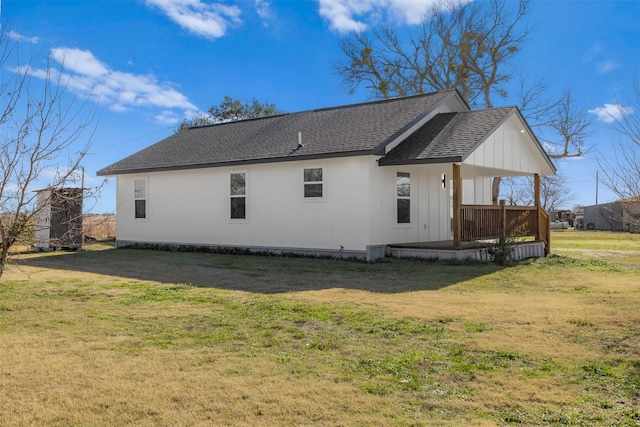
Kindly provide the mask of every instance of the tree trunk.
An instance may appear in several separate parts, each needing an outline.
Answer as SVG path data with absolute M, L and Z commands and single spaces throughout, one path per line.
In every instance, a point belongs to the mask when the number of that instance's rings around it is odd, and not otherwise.
M 498 205 L 499 201 L 500 193 L 500 189 L 501 177 L 494 177 L 492 183 L 492 204 L 494 205 Z
M 9 245 L 4 241 L 2 242 L 2 246 L 0 249 L 0 278 L 1 278 L 4 272 L 6 265 L 6 264 L 8 257 L 8 253 L 10 245 Z

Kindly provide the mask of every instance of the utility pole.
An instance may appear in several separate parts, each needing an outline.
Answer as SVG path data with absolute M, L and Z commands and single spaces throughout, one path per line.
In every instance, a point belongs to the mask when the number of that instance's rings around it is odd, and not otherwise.
M 595 199 L 595 220 L 594 229 L 598 229 L 598 210 L 599 212 L 598 203 L 598 199 L 599 179 L 599 171 L 596 171 L 596 178 Z
M 595 204 L 597 207 L 598 203 L 598 198 L 599 180 L 599 171 L 596 171 L 596 180 L 595 197 Z

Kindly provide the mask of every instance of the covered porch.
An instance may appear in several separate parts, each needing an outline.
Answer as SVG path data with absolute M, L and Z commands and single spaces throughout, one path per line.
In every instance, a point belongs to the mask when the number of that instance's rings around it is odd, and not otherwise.
M 455 260 L 469 259 L 490 260 L 487 249 L 493 245 L 500 236 L 518 236 L 514 244 L 514 259 L 522 259 L 547 256 L 551 249 L 550 233 L 550 217 L 540 205 L 540 176 L 534 173 L 534 206 L 507 206 L 503 200 L 497 205 L 475 205 L 462 203 L 462 179 L 459 164 L 454 164 L 452 184 L 452 240 L 401 243 L 388 245 L 387 255 L 393 257 L 406 257 Z
M 540 198 L 540 178 L 539 174 L 534 174 L 533 206 L 507 206 L 503 200 L 497 205 L 467 205 L 462 203 L 462 180 L 460 172 L 460 165 L 454 163 L 453 168 L 452 202 L 452 220 L 453 248 L 462 248 L 464 242 L 476 242 L 491 239 L 496 239 L 503 236 L 529 237 L 544 244 L 545 255 L 549 253 L 551 248 L 550 237 L 550 219 L 548 213 L 541 207 Z
M 551 248 L 549 216 L 540 205 L 540 176 L 555 174 L 555 167 L 517 108 L 508 107 L 500 109 L 473 111 L 439 115 L 405 140 L 389 151 L 379 161 L 380 166 L 423 166 L 427 168 L 439 165 L 447 173 L 442 175 L 441 190 L 433 186 L 428 187 L 430 192 L 445 191 L 449 202 L 450 224 L 446 224 L 450 240 L 436 239 L 420 239 L 416 242 L 406 241 L 388 245 L 389 256 L 417 256 L 428 258 L 462 259 L 466 258 L 487 259 L 487 249 L 501 236 L 518 236 L 518 243 L 514 246 L 516 258 L 540 257 L 548 254 Z M 528 176 L 533 178 L 533 206 L 508 206 L 503 202 L 493 206 L 491 194 L 491 177 Z

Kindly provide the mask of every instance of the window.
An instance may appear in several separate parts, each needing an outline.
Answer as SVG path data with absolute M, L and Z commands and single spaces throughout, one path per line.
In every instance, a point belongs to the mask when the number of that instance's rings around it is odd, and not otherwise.
M 230 219 L 246 219 L 246 182 L 245 173 L 232 173 L 230 176 Z
M 397 200 L 397 223 L 402 224 L 406 224 L 410 223 L 410 174 L 406 173 L 398 172 L 396 180 Z
M 147 216 L 146 211 L 146 203 L 147 199 L 146 190 L 146 179 L 135 179 L 134 182 L 134 190 L 135 218 L 138 219 L 146 219 Z
M 323 198 L 323 168 L 309 168 L 304 170 L 304 198 Z

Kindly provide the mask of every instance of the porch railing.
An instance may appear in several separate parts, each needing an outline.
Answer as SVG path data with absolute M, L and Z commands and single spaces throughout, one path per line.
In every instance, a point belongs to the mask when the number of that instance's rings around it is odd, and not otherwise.
M 541 208 L 528 206 L 529 207 L 498 205 L 460 205 L 460 234 L 463 241 L 490 239 L 498 237 L 503 229 L 509 235 L 517 233 L 523 236 L 532 236 L 544 242 L 546 254 L 550 252 L 550 222 L 548 214 Z

